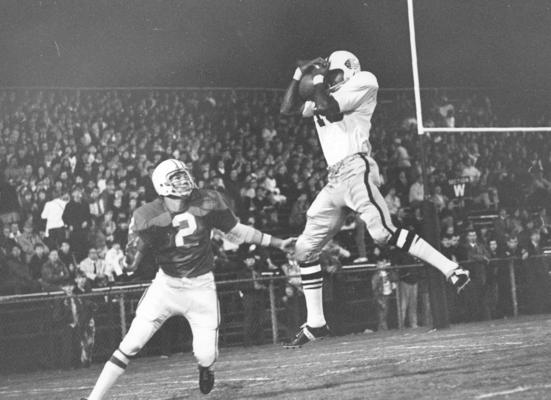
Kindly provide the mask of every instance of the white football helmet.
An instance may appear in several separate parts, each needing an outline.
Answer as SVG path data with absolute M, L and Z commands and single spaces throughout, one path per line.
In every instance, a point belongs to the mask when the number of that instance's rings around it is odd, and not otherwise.
M 359 60 L 354 54 L 348 51 L 340 50 L 339 51 L 335 51 L 328 57 L 329 67 L 329 71 L 339 70 L 343 72 L 343 80 L 335 83 L 329 82 L 330 87 L 329 90 L 333 92 L 337 90 L 353 76 L 357 73 L 361 71 L 361 68 Z
M 188 196 L 196 186 L 189 170 L 185 163 L 176 159 L 167 159 L 159 164 L 154 170 L 151 177 L 154 187 L 158 195 L 162 196 L 181 197 Z

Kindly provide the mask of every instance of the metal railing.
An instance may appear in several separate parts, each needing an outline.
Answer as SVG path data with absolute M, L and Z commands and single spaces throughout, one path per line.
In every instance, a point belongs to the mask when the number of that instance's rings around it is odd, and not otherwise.
M 64 335 L 56 328 L 52 328 L 48 320 L 53 305 L 69 298 L 64 292 L 51 292 L 0 297 L 0 349 L 9 350 L 12 346 L 19 347 L 25 350 L 15 356 L 25 357 L 26 348 L 25 343 L 32 342 L 41 338 L 50 343 L 54 336 Z M 98 315 L 97 330 L 103 344 L 96 351 L 97 359 L 102 359 L 108 356 L 121 338 L 125 335 L 142 293 L 150 282 L 136 284 L 94 289 L 89 293 L 78 295 L 80 299 L 90 299 L 103 306 Z M 373 273 L 379 270 L 374 264 L 364 264 L 346 265 L 334 274 L 344 280 L 347 288 L 344 295 L 340 293 L 340 297 L 345 299 L 346 310 L 360 309 L 361 318 L 346 323 L 345 332 L 362 330 L 372 325 L 374 316 L 366 310 L 373 306 L 370 280 Z M 282 333 L 290 334 L 289 330 L 281 325 L 283 308 L 281 300 L 281 294 L 290 276 L 262 276 L 256 280 L 266 284 L 265 300 L 269 305 L 265 312 L 269 313 L 269 324 L 265 333 L 271 332 L 271 343 L 279 343 Z M 499 268 L 507 268 L 509 295 L 512 306 L 512 316 L 519 316 L 518 281 L 519 268 L 526 270 L 532 267 L 536 259 L 548 258 L 547 254 L 524 260 L 513 258 L 491 259 L 489 264 Z M 241 336 L 243 327 L 240 318 L 243 311 L 236 305 L 235 309 L 222 311 L 221 343 L 228 345 L 241 343 L 239 339 L 231 339 Z M 253 283 L 252 279 L 234 279 L 216 281 L 220 299 L 235 305 L 237 293 L 240 285 Z M 393 326 L 402 330 L 400 285 L 396 285 L 396 289 L 391 297 L 395 304 L 391 307 L 393 314 L 388 316 L 394 321 Z M 398 271 L 410 268 L 421 268 L 423 264 L 386 266 L 385 270 Z M 467 261 L 462 264 L 468 267 L 474 262 Z M 357 289 L 350 289 L 355 284 Z M 230 325 L 234 331 L 230 332 Z

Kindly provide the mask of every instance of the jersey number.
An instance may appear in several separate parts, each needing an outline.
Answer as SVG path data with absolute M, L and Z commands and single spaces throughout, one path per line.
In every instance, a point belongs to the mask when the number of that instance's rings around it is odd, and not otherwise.
M 179 229 L 175 236 L 175 244 L 178 248 L 184 246 L 184 237 L 188 236 L 192 234 L 196 231 L 197 226 L 195 217 L 188 212 L 186 212 L 181 214 L 175 215 L 172 220 L 172 226 Z

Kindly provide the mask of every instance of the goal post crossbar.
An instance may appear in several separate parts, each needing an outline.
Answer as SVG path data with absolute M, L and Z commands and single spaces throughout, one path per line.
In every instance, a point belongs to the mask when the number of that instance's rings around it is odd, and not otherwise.
M 489 133 L 493 132 L 497 133 L 518 132 L 551 132 L 551 127 L 456 127 L 452 128 L 448 127 L 423 127 L 423 132 L 444 133 L 451 133 L 458 132 L 462 133 L 471 132 L 476 132 Z

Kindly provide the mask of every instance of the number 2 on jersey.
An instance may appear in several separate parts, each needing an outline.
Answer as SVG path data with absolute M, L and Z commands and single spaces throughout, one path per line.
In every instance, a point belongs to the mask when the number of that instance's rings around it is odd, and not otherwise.
M 196 221 L 194 216 L 188 212 L 186 212 L 181 214 L 175 215 L 172 220 L 172 226 L 179 229 L 175 236 L 175 245 L 178 247 L 182 247 L 184 244 L 184 237 L 185 237 L 194 233 L 197 227 Z

